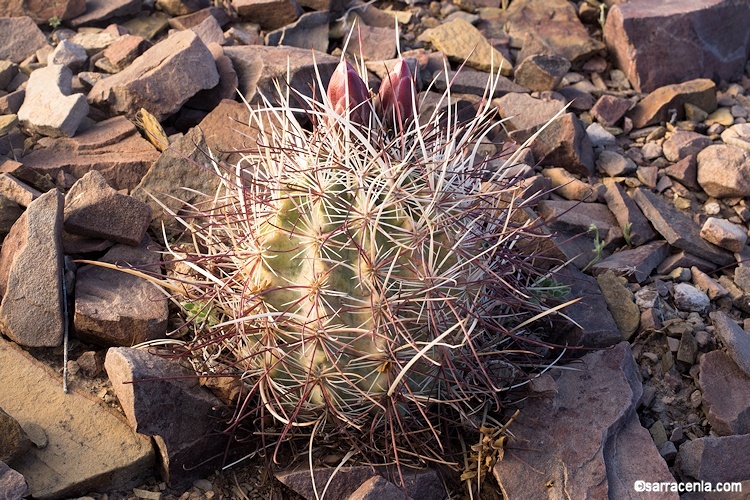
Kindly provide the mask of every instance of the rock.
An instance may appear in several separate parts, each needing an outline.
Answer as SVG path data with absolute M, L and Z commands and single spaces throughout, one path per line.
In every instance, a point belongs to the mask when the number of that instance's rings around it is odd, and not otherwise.
M 155 7 L 173 16 L 179 16 L 193 13 L 201 9 L 208 8 L 211 3 L 210 0 L 156 0 Z
M 555 193 L 567 200 L 574 200 L 591 202 L 596 200 L 598 196 L 598 192 L 589 184 L 580 180 L 563 168 L 546 168 L 542 171 L 542 175 L 550 181 Z
M 668 202 L 656 194 L 642 188 L 637 188 L 633 194 L 633 198 L 654 227 L 671 245 L 723 267 L 732 264 L 733 256 L 728 252 L 705 241 L 700 235 L 700 228 L 686 215 L 678 211 Z
M 640 283 L 644 282 L 650 275 L 653 270 L 668 256 L 669 250 L 669 245 L 662 240 L 649 243 L 633 248 L 624 250 L 617 252 L 595 264 L 591 267 L 592 273 L 596 276 L 606 271 L 612 271 L 619 276 L 626 276 L 629 281 L 634 281 Z
M 227 443 L 217 432 L 221 419 L 216 409 L 222 406 L 221 401 L 200 385 L 193 369 L 181 366 L 179 362 L 154 355 L 143 349 L 116 347 L 108 350 L 105 362 L 105 368 L 131 428 L 137 433 L 154 437 L 160 455 L 163 478 L 174 488 L 183 488 L 208 471 L 218 466 Z
M 8 466 L 8 465 L 1 461 L 0 462 L 0 490 L 5 498 L 9 500 L 12 499 L 25 498 L 27 493 L 28 487 L 24 476 Z
M 20 63 L 31 56 L 35 54 L 37 50 L 47 46 L 47 41 L 45 36 L 31 17 L 26 16 L 10 17 L 5 17 L 5 14 L 0 13 L 0 60 L 6 60 L 16 63 Z
M 110 187 L 101 173 L 93 169 L 73 185 L 66 195 L 64 226 L 69 233 L 95 238 L 101 238 L 128 245 L 135 246 L 140 244 L 151 221 L 152 211 L 150 206 L 132 197 L 119 193 Z
M 573 498 L 629 498 L 634 480 L 648 477 L 650 481 L 674 481 L 649 434 L 639 423 L 635 410 L 643 391 L 628 343 L 623 342 L 613 348 L 588 354 L 582 358 L 576 370 L 563 370 L 557 380 L 558 391 L 552 398 L 528 398 L 513 426 L 513 435 L 503 459 L 494 468 L 494 474 L 510 498 L 564 498 L 566 494 Z
M 519 64 L 514 73 L 514 82 L 532 91 L 547 91 L 554 90 L 560 83 L 562 79 L 570 68 L 570 62 L 566 59 L 560 56 L 553 54 L 536 54 L 528 57 Z
M 607 308 L 607 304 L 597 282 L 594 278 L 583 273 L 571 265 L 562 268 L 554 274 L 554 280 L 559 283 L 570 288 L 568 299 L 579 298 L 579 301 L 566 307 L 564 313 L 576 323 L 570 325 L 570 331 L 560 332 L 560 338 L 555 340 L 563 345 L 566 341 L 569 345 L 591 348 L 603 348 L 617 344 L 622 340 L 622 336 L 611 314 Z
M 387 27 L 369 26 L 365 24 L 358 24 L 352 37 L 347 47 L 347 54 L 353 57 L 359 58 L 363 58 L 367 61 L 379 61 L 391 59 L 396 55 L 397 48 L 396 44 L 398 37 L 396 30 L 391 27 Z
M 735 253 L 741 252 L 747 242 L 747 231 L 727 220 L 713 217 L 709 217 L 704 224 L 700 233 L 701 237 L 714 244 Z
M 123 35 L 102 51 L 104 57 L 96 62 L 96 66 L 110 73 L 116 73 L 125 69 L 138 57 L 143 54 L 149 45 L 145 39 L 141 37 L 132 35 Z
M 438 51 L 443 52 L 448 59 L 459 64 L 465 62 L 467 66 L 482 71 L 496 73 L 499 69 L 502 75 L 507 76 L 512 75 L 513 65 L 500 52 L 491 45 L 478 29 L 468 22 L 460 18 L 442 24 L 438 27 L 426 30 L 420 37 L 425 39 Z
M 490 78 L 497 77 L 485 72 L 476 70 L 466 67 L 464 67 L 457 71 L 448 70 L 447 74 L 443 71 L 434 77 L 434 87 L 436 91 L 443 92 L 447 89 L 449 81 L 451 86 L 451 92 L 462 94 L 484 95 Z M 491 98 L 498 98 L 510 93 L 522 93 L 527 92 L 527 90 L 506 77 L 500 75 L 497 79 L 497 84 L 492 93 Z
M 715 328 L 716 335 L 723 343 L 729 356 L 746 376 L 750 379 L 750 334 L 744 330 L 739 326 L 723 312 L 716 311 L 709 314 Z
M 0 90 L 5 90 L 12 80 L 17 76 L 18 72 L 18 65 L 8 60 L 0 60 Z
M 27 16 L 31 17 L 36 24 L 41 25 L 48 24 L 51 18 L 57 18 L 61 20 L 68 20 L 83 13 L 86 7 L 85 0 L 62 0 L 54 2 L 32 2 L 21 0 L 9 0 L 0 5 L 0 17 L 20 17 Z
M 17 203 L 2 195 L 0 195 L 0 244 L 8 233 L 15 222 L 22 215 L 23 210 Z
M 19 423 L 15 419 L 0 408 L 0 463 L 11 462 L 22 457 L 30 449 L 32 444 L 30 440 Z
M 118 270 L 90 265 L 78 269 L 76 276 L 75 299 L 73 322 L 75 336 L 82 340 L 105 346 L 132 346 L 140 343 L 165 337 L 167 330 L 168 308 L 168 300 L 159 286 L 144 279 Z M 123 245 L 114 245 L 100 260 L 106 263 L 116 264 L 125 268 L 132 266 L 148 272 L 158 272 L 159 255 L 147 249 L 150 240 L 146 239 L 139 249 Z
M 63 262 L 61 237 L 63 210 L 63 195 L 54 190 L 46 193 L 32 203 L 14 225 L 4 242 L 0 256 L 0 293 L 3 297 L 0 307 L 0 331 L 18 344 L 28 347 L 55 347 L 62 343 L 64 330 L 63 303 L 64 297 L 61 283 Z
M 544 128 L 531 145 L 531 149 L 534 155 L 538 160 L 540 165 L 553 166 L 561 166 L 573 174 L 584 176 L 594 175 L 594 154 L 592 144 L 580 120 L 572 113 L 565 113 Z
M 48 65 L 62 65 L 68 67 L 71 71 L 76 73 L 83 68 L 88 59 L 88 56 L 84 47 L 69 40 L 62 40 L 48 57 L 46 61 Z
M 716 198 L 739 197 L 750 196 L 750 152 L 731 146 L 719 144 L 707 147 L 697 155 L 697 182 L 708 195 Z
M 686 332 L 682 334 L 676 356 L 676 360 L 689 366 L 693 366 L 698 350 L 698 345 L 694 335 L 690 332 Z
M 201 40 L 207 47 L 212 44 L 224 45 L 226 42 L 223 31 L 217 19 L 212 16 L 207 16 L 201 23 L 191 27 L 189 29 L 196 33 Z
M 634 246 L 640 246 L 655 238 L 656 235 L 648 221 L 633 199 L 629 196 L 619 184 L 615 182 L 605 182 L 606 189 L 603 195 L 609 209 L 615 217 L 627 241 Z M 600 160 L 603 155 L 610 152 L 604 151 L 600 154 Z
M 605 300 L 615 322 L 624 339 L 628 340 L 634 335 L 638 328 L 640 317 L 640 311 L 634 301 L 632 293 L 620 282 L 614 272 L 609 270 L 599 275 L 596 278 Z
M 21 126 L 35 133 L 52 137 L 73 136 L 84 118 L 88 115 L 89 107 L 84 94 L 72 94 L 72 73 L 67 67 L 59 65 L 51 65 L 36 70 L 32 73 L 26 88 L 26 97 L 23 104 L 19 110 L 18 115 Z
M 243 20 L 258 24 L 265 30 L 273 30 L 281 28 L 297 20 L 302 13 L 302 9 L 298 3 L 294 0 L 232 0 L 231 3 L 236 12 Z
M 636 105 L 627 115 L 632 119 L 634 128 L 641 128 L 664 121 L 670 121 L 670 110 L 676 110 L 676 117 L 679 121 L 684 118 L 684 110 L 685 104 L 690 103 L 708 112 L 715 110 L 717 105 L 716 100 L 716 86 L 710 79 L 698 79 L 676 84 L 663 86 L 653 91 Z
M 277 91 L 274 85 L 275 81 L 288 81 L 291 87 L 299 91 L 304 95 L 311 96 L 313 91 L 311 85 L 317 82 L 315 67 L 316 62 L 323 85 L 326 86 L 340 59 L 324 54 L 317 53 L 313 56 L 312 51 L 291 47 L 281 46 L 275 47 L 253 46 L 232 46 L 224 48 L 224 52 L 231 60 L 237 73 L 239 81 L 238 90 L 248 102 L 255 104 L 263 103 L 262 94 L 273 103 L 277 102 Z
M 664 173 L 684 186 L 691 190 L 697 191 L 701 188 L 697 181 L 697 161 L 695 155 L 690 155 L 683 158 L 676 163 L 664 169 Z
M 238 77 L 231 59 L 225 55 L 222 47 L 216 44 L 210 44 L 208 48 L 211 52 L 215 62 L 220 78 L 219 84 L 215 87 L 211 89 L 202 90 L 197 93 L 186 102 L 186 107 L 192 108 L 209 112 L 218 106 L 223 99 L 234 99 L 237 95 L 237 90 L 239 82 Z
M 746 123 L 741 123 L 743 124 L 732 125 L 721 133 L 721 139 L 725 144 L 737 147 L 750 152 L 750 124 Z
M 712 140 L 704 135 L 693 132 L 679 130 L 675 132 L 672 136 L 663 143 L 663 154 L 670 162 L 676 162 L 688 156 L 697 154 L 704 149 L 712 144 Z
M 220 27 L 223 27 L 229 23 L 231 19 L 227 13 L 219 7 L 212 6 L 192 13 L 170 18 L 168 21 L 171 27 L 178 30 L 185 30 L 200 25 L 206 18 L 211 17 L 216 19 Z
M 0 339 L 0 380 L 14 380 L 14 384 L 0 384 L 0 406 L 15 417 L 24 428 L 35 425 L 45 430 L 49 442 L 42 448 L 32 447 L 24 457 L 14 462 L 14 468 L 26 478 L 31 496 L 35 498 L 76 498 L 88 492 L 104 489 L 109 491 L 131 487 L 142 483 L 151 472 L 154 456 L 150 439 L 134 434 L 121 417 L 100 404 L 90 397 L 74 390 L 66 394 L 61 389 L 62 381 L 46 367 L 12 344 Z
M 81 370 L 87 377 L 92 378 L 102 373 L 104 367 L 105 351 L 86 351 L 75 360 Z
M 626 112 L 630 110 L 633 106 L 633 102 L 631 100 L 607 94 L 604 94 L 599 98 L 591 109 L 591 115 L 600 123 L 606 127 L 613 127 L 624 117 Z
M 133 123 L 121 116 L 105 120 L 73 138 L 48 139 L 40 141 L 45 147 L 33 151 L 21 159 L 23 165 L 56 179 L 62 172 L 79 179 L 91 170 L 100 171 L 109 185 L 116 190 L 132 190 L 138 183 L 151 166 L 159 157 L 158 151 L 139 134 Z
M 700 290 L 707 294 L 710 300 L 712 301 L 725 296 L 729 294 L 729 291 L 715 280 L 699 269 L 694 266 L 690 268 L 693 284 Z
M 582 203 L 574 201 L 560 200 L 541 200 L 537 207 L 538 212 L 547 222 L 554 222 L 556 226 L 577 233 L 585 233 L 590 231 L 592 224 L 597 228 L 599 238 L 607 249 L 620 245 L 624 242 L 622 233 L 616 220 L 605 204 L 597 203 Z
M 750 444 L 750 433 L 739 436 L 709 437 L 698 438 L 685 443 L 681 446 L 678 454 L 678 462 L 683 474 L 696 480 L 709 482 L 714 484 L 723 482 L 747 481 L 750 476 L 750 464 L 747 460 L 747 451 Z M 720 492 L 715 498 L 729 498 L 726 492 Z
M 139 108 L 144 108 L 156 117 L 160 121 L 178 111 L 187 100 L 202 89 L 209 89 L 219 84 L 219 76 L 211 53 L 193 31 L 187 30 L 176 33 L 145 52 L 123 71 L 97 82 L 88 94 L 89 102 L 111 114 L 125 114 L 132 119 Z
M 113 18 L 131 16 L 139 13 L 142 6 L 142 0 L 87 0 L 85 12 L 69 21 L 74 28 L 82 26 L 97 24 Z
M 19 90 L 0 96 L 0 113 L 7 114 L 17 114 L 21 107 L 25 98 L 25 90 Z
M 346 500 L 401 500 L 405 498 L 403 492 L 394 484 L 380 476 L 374 476 L 366 481 L 355 491 Z
M 297 21 L 293 23 L 270 32 L 266 36 L 266 45 L 271 46 L 283 45 L 318 51 L 323 53 L 327 52 L 329 41 L 329 12 L 310 12 L 302 15 Z M 395 37 L 391 40 L 395 44 Z
M 0 175 L 0 194 L 21 206 L 26 207 L 33 201 L 39 197 L 41 193 L 32 187 L 10 175 L 4 173 Z
M 500 24 L 504 26 L 511 38 L 524 41 L 523 47 L 518 59 L 522 60 L 533 54 L 551 53 L 563 57 L 575 66 L 579 65 L 604 48 L 603 44 L 591 37 L 579 19 L 573 5 L 564 0 L 514 0 L 500 18 Z
M 562 102 L 554 99 L 546 100 L 534 98 L 525 93 L 511 92 L 491 102 L 497 107 L 507 129 L 511 131 L 522 131 L 524 136 L 521 142 L 532 135 L 537 130 L 557 115 L 566 105 Z
M 616 137 L 599 123 L 594 122 L 586 128 L 586 132 L 593 146 L 602 148 L 611 147 L 616 145 Z
M 688 311 L 703 312 L 710 306 L 710 300 L 706 293 L 687 283 L 677 283 L 674 288 L 674 298 L 676 307 L 681 310 Z
M 717 80 L 729 80 L 740 76 L 750 52 L 750 35 L 745 28 L 750 24 L 750 12 L 745 4 L 729 0 L 689 0 L 658 5 L 646 0 L 638 0 L 613 6 L 608 13 L 604 31 L 605 42 L 618 67 L 623 70 L 636 90 L 647 93 L 665 85 L 673 84 L 696 78 L 713 78 Z M 663 49 L 666 45 L 672 48 L 668 57 L 664 57 Z

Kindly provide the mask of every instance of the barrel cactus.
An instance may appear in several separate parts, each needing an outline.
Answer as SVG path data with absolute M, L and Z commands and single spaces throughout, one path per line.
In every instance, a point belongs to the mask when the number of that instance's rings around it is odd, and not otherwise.
M 259 131 L 258 143 L 236 166 L 213 165 L 222 182 L 217 193 L 209 193 L 194 214 L 181 215 L 191 243 L 168 246 L 176 259 L 168 281 L 196 334 L 188 352 L 201 376 L 240 376 L 245 388 L 234 423 L 249 417 L 280 442 L 298 435 L 321 443 L 343 438 L 371 461 L 443 459 L 446 438 L 457 425 L 489 426 L 487 413 L 501 408 L 502 394 L 527 375 L 534 362 L 533 346 L 541 345 L 534 331 L 550 311 L 533 255 L 540 234 L 525 213 L 521 190 L 507 174 L 512 157 L 502 165 L 483 154 L 498 123 L 488 99 L 481 101 L 470 121 L 461 121 L 451 105 L 427 115 L 420 104 L 408 65 L 401 59 L 373 95 L 355 68 L 342 61 L 321 98 L 310 98 L 286 88 L 279 91 L 278 103 L 251 108 L 251 126 Z

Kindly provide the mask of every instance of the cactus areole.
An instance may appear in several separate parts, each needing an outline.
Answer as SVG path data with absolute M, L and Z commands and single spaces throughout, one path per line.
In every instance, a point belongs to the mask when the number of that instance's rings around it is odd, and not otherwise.
M 246 386 L 237 420 L 253 412 L 274 436 L 290 437 L 296 433 L 319 440 L 336 435 L 350 439 L 357 450 L 383 461 L 418 457 L 440 460 L 445 424 L 480 423 L 483 412 L 498 410 L 503 392 L 525 375 L 531 353 L 519 347 L 548 307 L 533 288 L 539 281 L 530 255 L 522 253 L 538 236 L 531 220 L 516 217 L 524 204 L 519 188 L 505 177 L 505 166 L 492 167 L 478 147 L 488 143 L 498 123 L 487 99 L 478 104 L 475 118 L 460 123 L 453 107 L 443 106 L 442 112 L 422 115 L 409 66 L 402 60 L 382 82 L 379 94 L 372 94 L 354 68 L 342 60 L 321 99 L 308 98 L 289 89 L 280 92 L 279 104 L 251 109 L 251 126 L 259 131 L 258 143 L 236 166 L 213 165 L 222 182 L 218 193 L 210 193 L 195 218 L 182 217 L 193 245 L 190 250 L 171 246 L 185 273 L 168 278 L 182 288 L 179 298 L 197 335 L 191 349 L 201 374 L 240 374 Z M 297 118 L 303 112 L 309 119 L 306 126 Z

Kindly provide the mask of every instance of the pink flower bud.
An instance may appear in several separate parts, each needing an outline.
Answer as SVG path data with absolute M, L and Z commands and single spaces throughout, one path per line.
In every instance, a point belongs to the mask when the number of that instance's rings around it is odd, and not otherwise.
M 369 98 L 369 93 L 366 85 L 359 76 L 354 68 L 346 61 L 342 60 L 337 67 L 330 80 L 327 92 L 328 97 L 335 112 L 340 115 L 345 116 L 348 111 L 350 120 L 360 124 L 364 124 L 369 122 L 369 105 L 367 102 Z
M 410 70 L 404 59 L 400 59 L 394 68 L 381 83 L 379 91 L 380 104 L 379 106 L 382 118 L 387 121 L 393 120 L 401 126 L 413 115 L 413 108 L 414 86 Z

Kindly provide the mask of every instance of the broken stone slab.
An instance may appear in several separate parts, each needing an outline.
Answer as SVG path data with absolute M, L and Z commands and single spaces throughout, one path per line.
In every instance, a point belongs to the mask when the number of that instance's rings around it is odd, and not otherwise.
M 626 112 L 632 108 L 633 104 L 631 100 L 607 94 L 603 94 L 596 102 L 591 109 L 591 115 L 600 123 L 606 127 L 613 127 L 622 119 Z
M 42 193 L 13 176 L 3 172 L 0 176 L 0 193 L 6 198 L 14 202 L 23 207 L 28 207 L 30 203 L 39 197 Z
M 439 74 L 434 75 L 434 86 L 435 90 L 442 92 L 446 91 L 450 82 L 451 92 L 462 94 L 470 94 L 483 96 L 487 89 L 489 78 L 496 78 L 489 73 L 465 67 L 458 71 L 448 70 L 447 73 L 441 70 Z M 500 75 L 497 79 L 497 84 L 492 93 L 491 98 L 498 98 L 510 93 L 521 93 L 528 92 L 528 90 L 506 77 Z
M 604 249 L 611 249 L 624 243 L 623 234 L 614 216 L 605 204 L 597 203 L 587 203 L 565 200 L 541 200 L 537 207 L 538 212 L 547 222 L 554 222 L 556 226 L 569 230 L 577 234 L 590 232 L 593 239 L 595 233 L 591 229 L 592 224 L 597 228 L 599 238 L 604 244 Z
M 716 93 L 716 84 L 710 79 L 698 79 L 681 83 L 661 87 L 651 92 L 632 109 L 627 115 L 632 120 L 634 128 L 641 128 L 661 122 L 665 122 L 671 119 L 670 110 L 674 110 L 677 121 L 685 118 L 684 112 L 685 104 L 692 104 L 707 112 L 712 112 L 717 108 Z
M 116 190 L 133 190 L 148 170 L 160 156 L 155 147 L 141 136 L 131 121 L 124 117 L 118 116 L 101 122 L 72 138 L 43 139 L 39 142 L 43 147 L 29 153 L 19 160 L 27 167 L 56 179 L 61 172 L 79 179 L 92 169 L 102 173 L 108 184 Z
M 691 190 L 697 191 L 701 188 L 697 181 L 697 161 L 695 155 L 689 155 L 663 170 L 666 175 L 675 180 L 684 186 Z
M 608 207 L 615 217 L 624 235 L 628 234 L 630 243 L 635 246 L 640 246 L 655 238 L 656 234 L 653 230 L 649 222 L 635 202 L 617 182 L 609 182 L 605 180 L 606 189 L 603 196 L 606 202 Z M 606 152 L 602 152 L 600 157 Z
M 139 245 L 143 239 L 151 221 L 152 211 L 150 206 L 130 196 L 120 194 L 108 185 L 104 176 L 95 169 L 86 174 L 73 185 L 66 195 L 64 224 L 65 230 L 70 233 L 93 238 L 101 238 L 133 246 Z
M 20 63 L 36 53 L 36 51 L 48 45 L 45 35 L 39 28 L 31 17 L 27 16 L 7 17 L 3 14 L 0 18 L 0 60 L 8 60 L 14 63 Z
M 653 481 L 674 481 L 647 430 L 640 426 L 635 410 L 643 391 L 636 365 L 627 342 L 621 342 L 612 348 L 588 354 L 572 364 L 573 370 L 551 370 L 556 378 L 557 390 L 552 397 L 527 399 L 519 416 L 509 429 L 513 434 L 503 459 L 493 468 L 495 476 L 510 498 L 546 498 L 550 497 L 591 498 L 607 498 L 609 492 L 630 491 L 634 480 L 646 477 Z
M 17 420 L 0 408 L 0 462 L 9 463 L 23 456 L 31 447 L 32 443 Z
M 647 93 L 665 85 L 673 84 L 696 78 L 709 78 L 729 81 L 741 75 L 750 52 L 750 35 L 746 28 L 750 23 L 750 11 L 744 3 L 731 0 L 685 0 L 677 2 L 656 3 L 646 0 L 637 0 L 613 5 L 608 13 L 604 31 L 604 39 L 617 66 L 623 70 L 636 90 Z M 665 57 L 663 48 L 670 46 L 669 57 Z
M 612 271 L 619 276 L 625 276 L 630 281 L 634 281 L 638 283 L 644 282 L 664 259 L 668 256 L 669 250 L 669 246 L 664 240 L 650 242 L 640 246 L 624 250 L 617 252 L 595 264 L 591 267 L 592 273 L 596 276 L 607 271 Z
M 160 121 L 177 112 L 187 100 L 201 90 L 213 88 L 219 83 L 219 75 L 211 53 L 196 34 L 190 30 L 178 32 L 157 44 L 138 57 L 125 70 L 97 82 L 88 94 L 90 104 L 112 114 L 124 114 L 132 119 L 140 108 L 144 108 Z
M 555 99 L 537 99 L 525 93 L 512 92 L 492 101 L 493 105 L 497 107 L 504 124 L 509 131 L 523 131 L 524 138 L 517 142 L 522 142 L 549 121 L 565 107 L 565 103 Z
M 597 276 L 597 282 L 611 314 L 621 334 L 623 339 L 628 340 L 638 331 L 640 316 L 640 312 L 632 294 L 619 279 L 615 273 L 610 270 L 606 270 Z
M 18 118 L 22 127 L 34 133 L 52 137 L 70 137 L 74 136 L 79 126 L 89 113 L 89 107 L 84 94 L 72 94 L 72 73 L 70 69 L 63 65 L 52 64 L 33 71 L 27 84 L 24 102 L 18 112 Z
M 159 286 L 145 279 L 113 269 L 91 265 L 78 268 L 76 276 L 75 301 L 73 321 L 74 335 L 84 341 L 106 346 L 131 346 L 166 336 L 168 315 L 168 299 Z M 148 249 L 151 240 L 146 238 L 141 246 L 137 248 L 125 245 L 115 245 L 101 258 L 101 262 L 116 264 L 127 269 L 131 266 L 143 268 L 144 272 L 158 272 L 159 254 Z
M 514 81 L 518 84 L 532 91 L 550 91 L 556 89 L 571 66 L 569 61 L 563 57 L 555 54 L 534 54 L 522 60 L 514 72 Z
M 713 141 L 707 136 L 694 132 L 678 130 L 668 139 L 663 142 L 663 154 L 670 162 L 676 162 L 690 155 L 695 155 L 707 147 L 713 144 Z
M 400 500 L 404 499 L 411 500 L 411 497 L 405 497 L 404 492 L 395 485 L 389 481 L 380 476 L 375 476 L 366 481 L 353 493 L 346 500 Z
M 652 225 L 667 241 L 671 245 L 720 266 L 727 266 L 735 263 L 734 257 L 731 253 L 712 244 L 701 238 L 699 226 L 687 215 L 677 210 L 664 198 L 643 188 L 639 188 L 633 191 L 633 198 Z
M 386 27 L 372 26 L 362 23 L 358 23 L 354 29 L 354 33 L 346 48 L 346 53 L 352 57 L 360 57 L 367 61 L 379 61 L 391 59 L 396 56 L 398 35 L 393 26 Z
M 97 24 L 110 19 L 118 17 L 124 17 L 136 15 L 140 12 L 142 5 L 142 0 L 88 0 L 86 3 L 86 10 L 80 15 L 74 18 L 70 22 L 72 27 L 77 28 L 83 26 Z
M 317 51 L 322 53 L 326 53 L 328 49 L 329 39 L 329 13 L 317 11 L 303 14 L 297 21 L 281 28 L 270 32 L 266 35 L 266 46 L 275 46 L 279 45 L 283 42 L 284 45 Z
M 210 89 L 200 91 L 188 100 L 185 104 L 186 107 L 202 110 L 209 112 L 218 106 L 223 99 L 234 99 L 237 95 L 237 91 L 239 80 L 233 64 L 230 58 L 225 55 L 222 47 L 216 44 L 210 44 L 208 47 L 213 57 L 220 77 L 218 85 Z
M 269 31 L 275 30 L 294 22 L 302 15 L 303 11 L 299 4 L 296 0 L 232 0 L 231 5 L 242 19 L 260 25 L 264 30 Z
M 0 194 L 0 245 L 8 233 L 13 225 L 23 213 L 23 209 L 18 204 L 6 197 Z
M 747 481 L 750 477 L 750 463 L 747 459 L 747 453 L 750 448 L 750 434 L 716 437 L 705 437 L 686 442 L 681 445 L 678 455 L 678 464 L 683 474 L 700 481 L 704 481 L 713 483 Z M 720 498 L 728 498 L 726 494 L 722 493 Z
M 419 36 L 430 43 L 436 51 L 442 52 L 450 60 L 459 64 L 465 62 L 467 66 L 478 70 L 495 73 L 499 70 L 503 76 L 511 76 L 514 66 L 496 49 L 492 46 L 477 28 L 464 19 L 458 18 L 434 28 L 426 30 Z
M 542 174 L 544 178 L 549 179 L 551 186 L 556 194 L 567 200 L 593 202 L 598 199 L 599 190 L 587 182 L 581 180 L 564 168 L 549 167 L 542 170 Z
M 730 357 L 724 352 L 717 350 L 704 354 L 700 360 L 700 370 L 699 385 L 701 389 L 704 409 L 713 432 L 721 436 L 750 433 L 750 376 L 744 373 Z
M 200 387 L 198 378 L 194 371 L 181 365 L 179 361 L 171 360 L 151 354 L 148 350 L 123 347 L 115 347 L 108 350 L 105 361 L 105 369 L 131 428 L 136 432 L 154 437 L 161 458 L 160 471 L 164 479 L 174 488 L 181 488 L 192 483 L 195 479 L 219 466 L 227 443 L 227 437 L 219 433 L 220 415 L 218 411 L 224 404 L 207 389 Z
M 25 498 L 28 490 L 28 486 L 23 475 L 11 468 L 6 464 L 0 460 L 0 491 L 7 500 Z
M 717 144 L 706 148 L 697 154 L 697 182 L 708 195 L 716 198 L 737 197 L 743 197 L 750 196 L 750 152 L 741 149 L 731 145 Z
M 747 234 L 746 230 L 728 220 L 714 217 L 709 217 L 705 222 L 701 229 L 700 235 L 708 241 L 718 246 L 726 249 L 734 253 L 740 253 L 744 249 L 747 242 Z
M 64 331 L 62 275 L 63 261 L 61 236 L 63 212 L 63 195 L 54 189 L 46 193 L 32 203 L 14 225 L 5 240 L 0 255 L 0 293 L 2 300 L 0 307 L 0 331 L 18 344 L 28 347 L 54 347 L 62 344 Z
M 725 347 L 729 356 L 745 374 L 748 377 L 750 377 L 750 333 L 746 331 L 738 325 L 722 311 L 716 311 L 709 314 L 713 323 L 717 337 L 721 340 Z
M 35 498 L 73 498 L 94 491 L 111 491 L 115 489 L 132 487 L 142 483 L 150 473 L 155 457 L 149 438 L 134 434 L 122 417 L 108 409 L 92 398 L 76 391 L 75 387 L 66 394 L 61 390 L 62 382 L 51 370 L 11 343 L 0 339 L 0 380 L 13 380 L 13 384 L 0 384 L 0 406 L 17 420 L 25 429 L 29 424 L 42 428 L 48 437 L 46 447 L 32 447 L 24 457 L 14 462 L 13 467 L 27 479 L 30 495 Z
M 8 0 L 0 4 L 0 17 L 19 17 L 26 16 L 31 17 L 36 24 L 41 25 L 49 23 L 50 19 L 55 18 L 62 20 L 68 20 L 85 12 L 85 0 L 61 0 L 54 2 L 32 2 L 21 0 Z
M 294 89 L 309 97 L 314 93 L 310 85 L 318 83 L 315 68 L 316 62 L 323 85 L 327 86 L 329 80 L 339 62 L 338 58 L 322 53 L 315 53 L 314 57 L 311 51 L 294 47 L 279 46 L 275 47 L 257 46 L 230 46 L 224 48 L 224 53 L 231 59 L 239 80 L 238 90 L 250 104 L 261 104 L 263 95 L 273 103 L 277 102 L 278 93 L 274 85 L 275 81 L 286 82 Z M 320 95 L 319 88 L 316 95 Z M 282 91 L 286 90 L 283 85 Z
M 593 175 L 595 166 L 593 146 L 581 121 L 572 113 L 565 113 L 547 125 L 536 138 L 531 145 L 531 150 L 541 166 L 560 166 L 572 173 L 586 177 Z M 523 142 L 520 137 L 513 136 L 519 142 Z

